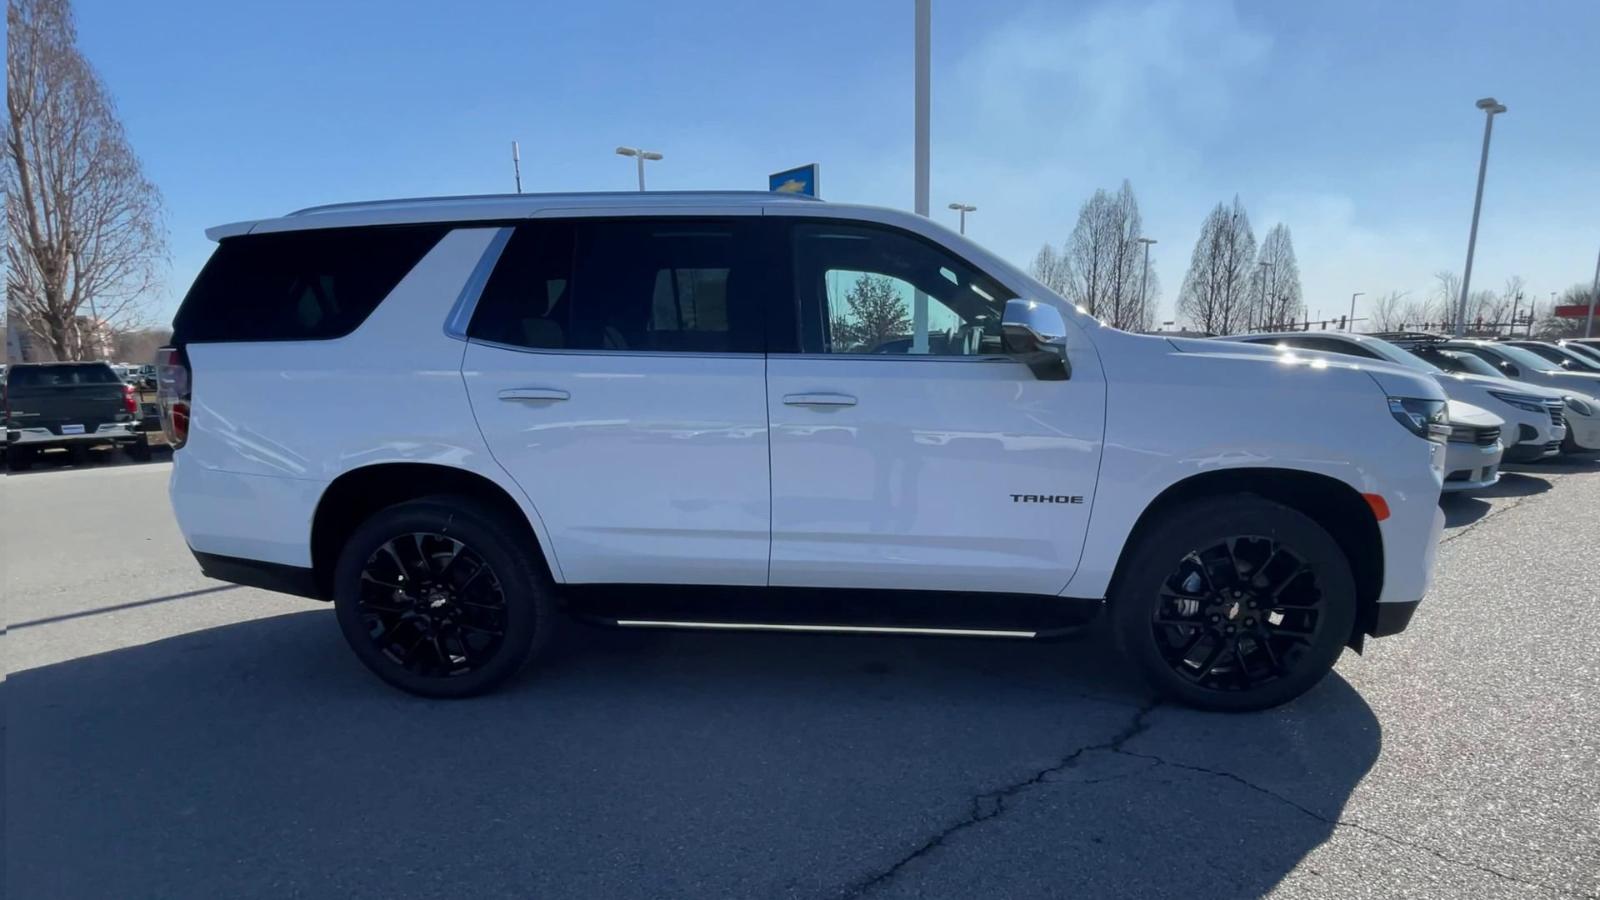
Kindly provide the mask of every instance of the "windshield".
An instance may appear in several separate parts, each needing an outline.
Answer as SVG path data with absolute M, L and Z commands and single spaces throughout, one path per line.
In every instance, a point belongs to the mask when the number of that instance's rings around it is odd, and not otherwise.
M 1548 371 L 1556 368 L 1556 364 L 1530 351 L 1516 346 L 1502 345 L 1497 344 L 1490 349 L 1501 354 L 1519 366 L 1537 371 Z
M 1430 362 L 1385 341 L 1376 339 L 1361 345 L 1381 356 L 1386 360 L 1414 369 L 1427 372 L 1431 374 L 1443 371 L 1440 367 Z
M 1472 354 L 1459 351 L 1427 351 L 1437 353 L 1441 356 L 1452 361 L 1454 365 L 1449 369 L 1463 373 L 1500 378 L 1504 377 L 1502 373 L 1480 358 Z
M 121 382 L 109 365 L 85 365 L 69 364 L 19 367 L 11 370 L 9 382 L 12 387 L 100 384 L 115 384 Z
M 1548 349 L 1559 357 L 1570 360 L 1579 371 L 1593 372 L 1600 371 L 1600 364 L 1565 346 L 1549 345 Z

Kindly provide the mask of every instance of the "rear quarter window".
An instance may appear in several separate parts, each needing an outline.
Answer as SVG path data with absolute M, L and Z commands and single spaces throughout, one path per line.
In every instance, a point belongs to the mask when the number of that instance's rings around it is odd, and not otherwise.
M 450 228 L 442 225 L 312 230 L 224 238 L 192 286 L 173 321 L 173 343 L 324 340 L 345 336 L 355 330 Z

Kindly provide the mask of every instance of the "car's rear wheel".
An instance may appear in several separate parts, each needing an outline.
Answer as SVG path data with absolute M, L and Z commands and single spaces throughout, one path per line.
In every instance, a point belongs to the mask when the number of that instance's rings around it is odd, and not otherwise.
M 1172 512 L 1138 541 L 1113 593 L 1112 610 L 1119 644 L 1146 680 L 1163 695 L 1200 708 L 1228 711 L 1258 710 L 1281 704 L 1309 690 L 1330 671 L 1354 628 L 1357 600 L 1351 567 L 1335 538 L 1304 513 L 1255 495 L 1239 494 L 1197 501 Z
M 489 691 L 517 673 L 547 644 L 556 617 L 547 576 L 517 536 L 527 531 L 493 508 L 467 497 L 437 496 L 402 503 L 380 511 L 356 529 L 340 554 L 334 577 L 336 614 L 343 634 L 358 657 L 373 673 L 402 690 L 429 697 L 464 697 Z

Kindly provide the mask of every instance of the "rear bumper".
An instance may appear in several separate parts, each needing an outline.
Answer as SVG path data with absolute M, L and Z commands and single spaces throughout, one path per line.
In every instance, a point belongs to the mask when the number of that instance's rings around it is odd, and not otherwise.
M 308 568 L 200 552 L 190 549 L 203 572 L 207 577 L 244 586 L 315 599 L 329 599 L 320 596 L 312 571 Z
M 57 434 L 44 427 L 24 428 L 8 428 L 6 437 L 8 446 L 28 446 L 37 447 L 100 443 L 111 441 L 135 441 L 141 436 L 136 423 L 102 423 L 95 431 L 82 434 Z

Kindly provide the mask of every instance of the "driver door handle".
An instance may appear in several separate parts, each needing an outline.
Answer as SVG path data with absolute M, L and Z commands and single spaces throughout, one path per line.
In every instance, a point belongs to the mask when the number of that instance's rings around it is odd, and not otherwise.
M 783 399 L 784 405 L 815 407 L 851 407 L 857 405 L 857 399 L 849 395 L 837 393 L 797 393 L 784 395 Z
M 570 398 L 570 393 L 564 390 L 544 388 L 515 388 L 498 391 L 498 398 L 503 401 L 564 401 Z

